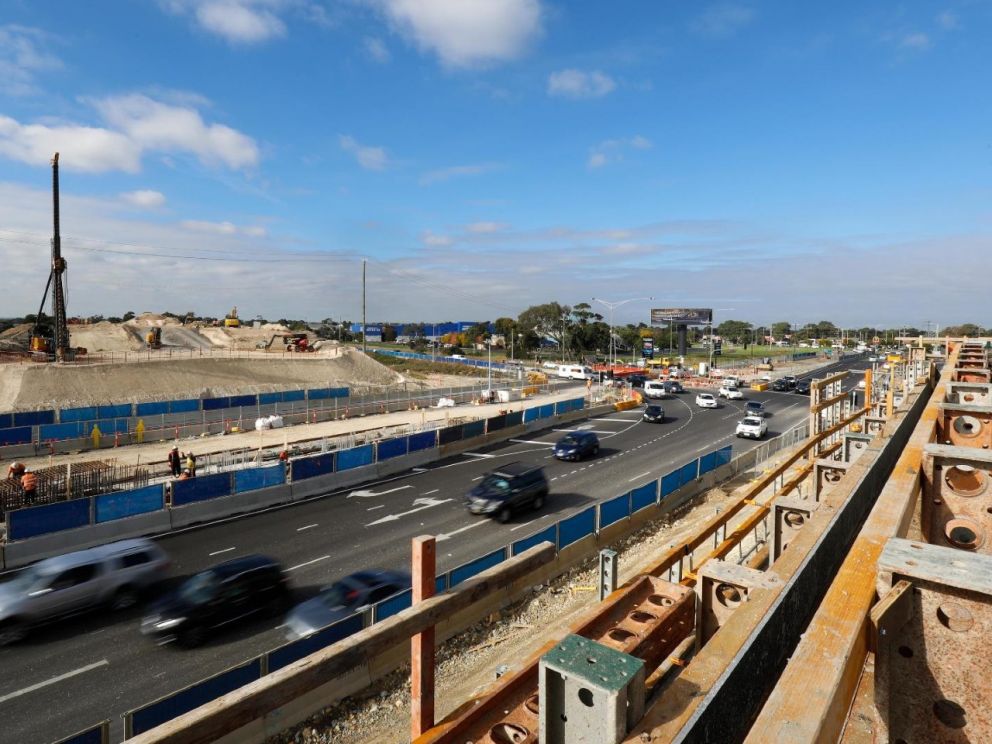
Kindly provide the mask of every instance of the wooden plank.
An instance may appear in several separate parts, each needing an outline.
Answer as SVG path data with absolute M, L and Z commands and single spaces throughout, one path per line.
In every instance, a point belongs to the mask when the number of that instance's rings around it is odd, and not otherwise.
M 412 635 L 435 625 L 441 620 L 504 588 L 508 584 L 540 568 L 555 558 L 555 545 L 544 542 L 464 582 L 454 591 L 433 597 L 390 618 L 283 668 L 149 731 L 127 740 L 132 744 L 207 744 L 291 703 L 295 698 L 335 679 L 395 646 L 406 642 Z

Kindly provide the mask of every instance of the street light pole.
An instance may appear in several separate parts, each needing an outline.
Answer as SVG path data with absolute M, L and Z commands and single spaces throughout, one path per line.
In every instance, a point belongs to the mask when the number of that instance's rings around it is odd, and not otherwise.
M 616 357 L 615 354 L 615 343 L 613 329 L 613 314 L 615 309 L 630 302 L 641 301 L 653 301 L 654 297 L 646 297 L 632 298 L 616 302 L 612 302 L 598 298 L 592 297 L 593 301 L 598 302 L 609 308 L 610 312 L 609 330 L 610 342 L 608 349 L 608 357 L 611 369 L 615 366 Z

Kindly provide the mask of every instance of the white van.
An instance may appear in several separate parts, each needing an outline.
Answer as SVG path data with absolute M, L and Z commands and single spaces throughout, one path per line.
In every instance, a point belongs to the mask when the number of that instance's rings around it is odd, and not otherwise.
M 592 379 L 594 376 L 593 370 L 589 367 L 578 365 L 560 365 L 558 368 L 557 376 L 561 378 L 580 380 Z
M 643 390 L 644 397 L 654 399 L 664 398 L 668 395 L 666 387 L 663 381 L 657 380 L 649 380 L 644 383 Z

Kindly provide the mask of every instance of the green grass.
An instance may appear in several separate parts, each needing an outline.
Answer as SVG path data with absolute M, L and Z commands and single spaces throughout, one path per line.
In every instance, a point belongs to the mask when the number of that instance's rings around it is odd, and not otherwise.
M 457 363 L 437 362 L 426 360 L 402 358 L 384 354 L 376 354 L 374 349 L 369 349 L 376 361 L 386 366 L 414 377 L 422 377 L 432 373 L 471 377 L 487 377 L 488 373 L 487 369 Z

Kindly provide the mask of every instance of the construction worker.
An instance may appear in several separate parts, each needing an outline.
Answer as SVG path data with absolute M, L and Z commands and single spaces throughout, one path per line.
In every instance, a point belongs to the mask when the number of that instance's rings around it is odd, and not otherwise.
M 8 466 L 7 475 L 7 479 L 19 482 L 26 471 L 26 466 L 22 463 L 16 461 Z
M 33 504 L 36 497 L 38 482 L 37 475 L 32 471 L 26 470 L 21 478 L 21 484 L 24 495 L 25 503 L 29 505 Z
M 195 476 L 196 462 L 196 457 L 191 451 L 187 453 L 186 464 L 186 470 L 190 471 L 190 477 Z
M 171 474 L 175 477 L 179 476 L 181 472 L 181 455 L 179 451 L 178 446 L 174 446 L 168 456 L 168 463 L 170 467 Z

